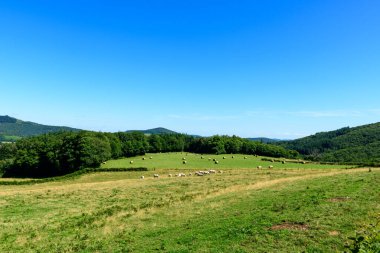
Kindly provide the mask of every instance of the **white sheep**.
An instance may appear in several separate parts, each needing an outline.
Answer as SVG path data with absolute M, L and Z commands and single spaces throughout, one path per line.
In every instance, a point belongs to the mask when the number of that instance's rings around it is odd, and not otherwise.
M 159 176 L 159 174 L 154 174 L 154 176 L 153 174 L 154 178 L 158 178 Z
M 272 169 L 273 169 L 273 166 L 271 165 L 267 168 Z
M 262 169 L 262 166 L 257 166 L 257 169 Z
M 141 179 L 144 179 L 145 177 L 143 175 L 139 178 Z
M 133 161 L 130 161 L 130 164 L 133 164 Z
M 216 173 L 216 170 L 211 170 L 213 169 L 207 171 L 210 173 Z

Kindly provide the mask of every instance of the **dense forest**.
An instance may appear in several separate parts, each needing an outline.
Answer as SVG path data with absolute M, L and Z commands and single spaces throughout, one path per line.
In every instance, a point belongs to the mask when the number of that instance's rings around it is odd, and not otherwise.
M 275 157 L 279 157 L 294 158 L 298 156 L 298 152 L 285 149 L 283 147 L 251 141 L 234 136 L 216 136 L 204 138 L 199 138 L 183 134 L 161 134 L 145 135 L 140 132 L 132 132 L 104 133 L 84 131 L 78 132 L 66 132 L 50 133 L 38 136 L 30 137 L 19 140 L 15 143 L 6 143 L 0 144 L 0 158 L 2 171 L 6 177 L 47 177 L 67 174 L 85 168 L 97 168 L 102 162 L 112 159 L 141 155 L 147 152 L 171 152 L 182 151 L 213 154 L 234 153 L 254 154 Z
M 296 150 L 306 158 L 314 161 L 345 162 L 376 164 L 380 164 L 380 123 L 376 123 L 352 128 L 347 127 L 332 131 L 318 133 L 314 135 L 292 141 L 281 142 L 277 144 L 289 149 L 293 149 Z

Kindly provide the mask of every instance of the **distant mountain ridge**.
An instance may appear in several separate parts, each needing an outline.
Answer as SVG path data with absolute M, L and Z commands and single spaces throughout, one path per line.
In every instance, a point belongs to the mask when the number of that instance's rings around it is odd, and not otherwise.
M 177 132 L 161 127 L 156 127 L 158 128 L 154 128 L 145 130 L 128 130 L 125 132 L 141 132 L 145 134 L 177 134 Z
M 380 122 L 351 128 L 349 127 L 345 127 L 334 131 L 322 132 L 309 136 L 291 141 L 279 142 L 278 144 L 290 149 L 296 150 L 307 157 L 314 160 L 337 162 L 351 162 L 380 163 Z
M 282 141 L 285 141 L 280 139 L 275 139 L 264 137 L 255 137 L 253 138 L 245 138 L 252 141 L 256 141 L 264 143 L 274 143 Z
M 32 136 L 43 134 L 51 132 L 66 131 L 80 131 L 80 129 L 62 126 L 54 126 L 44 125 L 27 121 L 23 121 L 6 115 L 4 116 L 0 116 L 0 141 L 14 141 L 23 137 Z

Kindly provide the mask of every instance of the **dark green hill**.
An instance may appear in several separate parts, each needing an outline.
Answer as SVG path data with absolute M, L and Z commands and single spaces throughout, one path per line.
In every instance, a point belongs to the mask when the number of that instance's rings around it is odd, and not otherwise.
M 369 162 L 380 163 L 380 123 L 375 123 L 373 124 L 366 125 L 350 128 L 351 127 L 346 127 L 333 131 L 317 133 L 317 134 L 291 141 L 281 142 L 278 144 L 287 148 L 296 150 L 300 153 L 313 160 L 337 162 Z
M 68 131 L 81 131 L 78 129 L 61 126 L 52 126 L 44 125 L 26 121 L 19 120 L 15 118 L 8 116 L 0 116 L 0 141 L 13 141 L 19 139 L 23 137 L 32 136 L 38 135 L 51 132 Z
M 146 130 L 129 130 L 125 132 L 141 132 L 145 134 L 177 134 L 177 132 L 161 127 L 157 127 L 159 128 L 148 129 Z

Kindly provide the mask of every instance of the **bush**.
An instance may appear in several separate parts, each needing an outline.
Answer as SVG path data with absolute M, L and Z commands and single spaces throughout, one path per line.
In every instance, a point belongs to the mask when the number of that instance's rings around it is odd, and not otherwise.
M 349 253 L 376 253 L 380 252 L 380 216 L 379 214 L 376 224 L 372 224 L 368 226 L 363 230 L 361 231 L 357 231 L 355 236 L 353 237 L 349 237 L 350 242 L 345 245 L 346 250 L 345 251 L 345 252 Z

